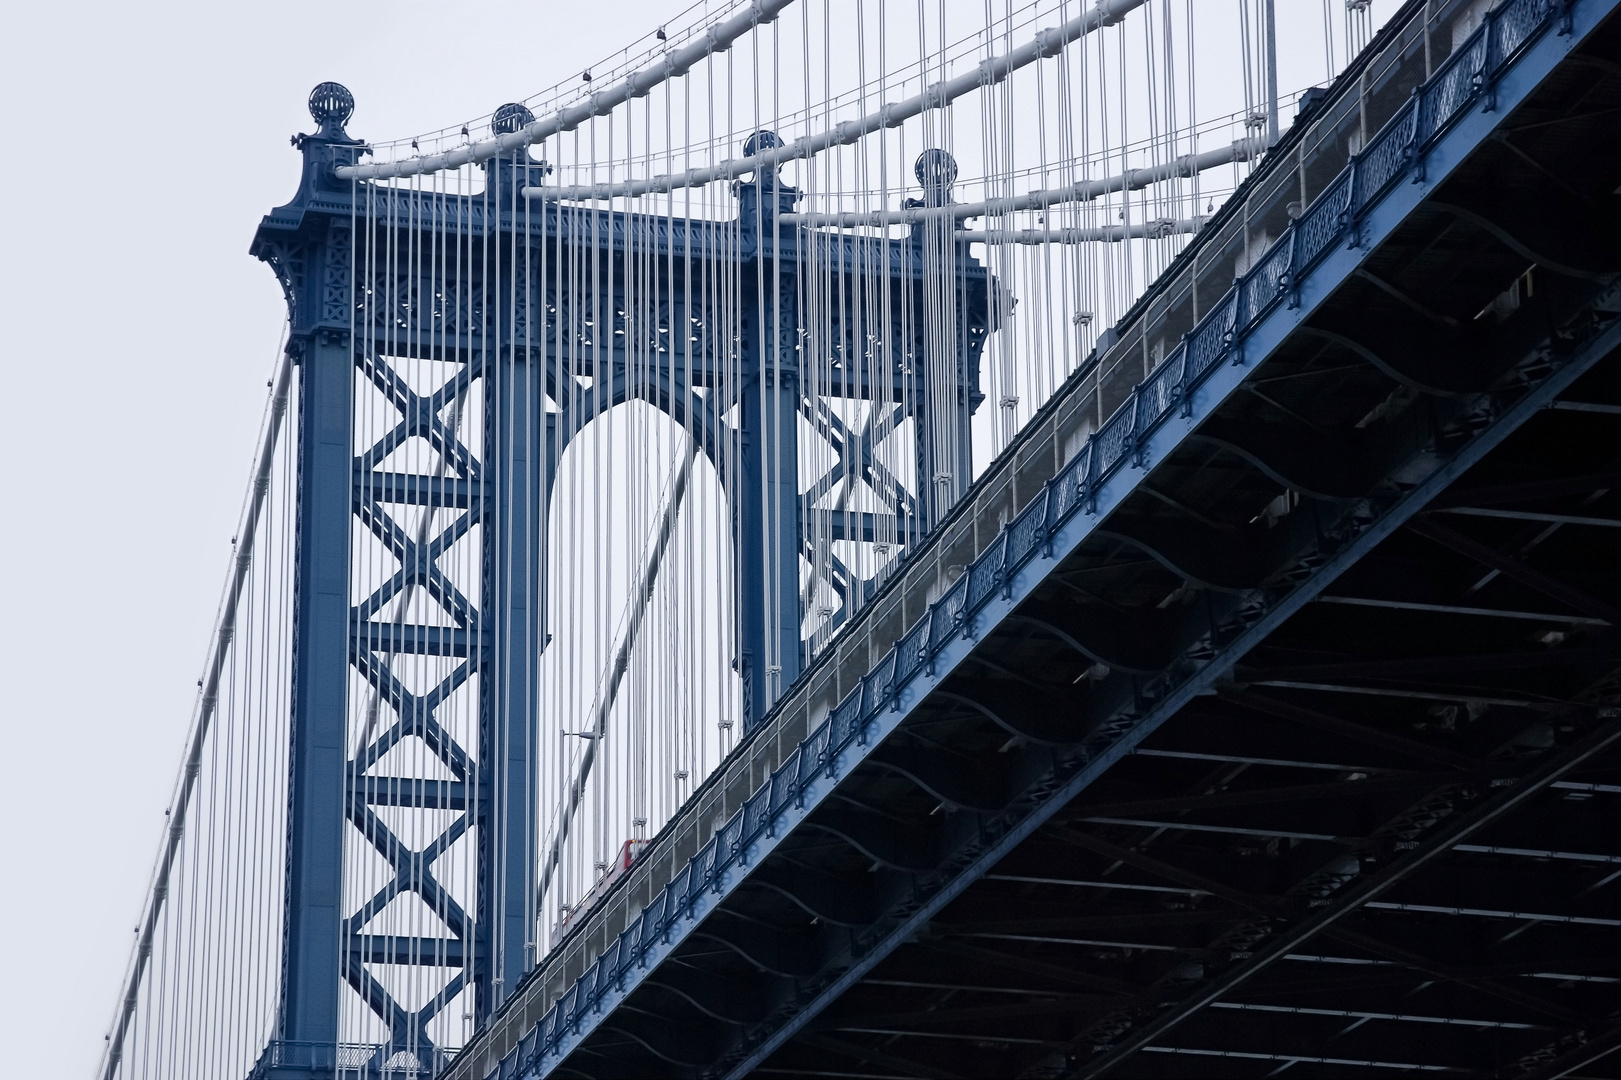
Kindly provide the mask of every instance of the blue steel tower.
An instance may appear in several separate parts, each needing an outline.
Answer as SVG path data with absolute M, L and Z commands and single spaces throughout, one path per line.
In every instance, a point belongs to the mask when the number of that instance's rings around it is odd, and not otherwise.
M 759 721 L 807 662 L 801 596 L 807 502 L 799 483 L 799 445 L 807 429 L 834 443 L 846 473 L 872 481 L 871 448 L 815 396 L 859 398 L 915 419 L 915 477 L 892 488 L 894 527 L 903 547 L 932 525 L 971 478 L 968 419 L 978 400 L 978 359 L 991 320 L 990 279 L 949 223 L 919 225 L 908 239 L 872 241 L 778 222 L 801 197 L 767 168 L 736 184 L 737 218 L 727 222 L 686 221 L 546 203 L 528 208 L 521 189 L 543 185 L 546 171 L 524 148 L 486 162 L 481 193 L 449 196 L 339 179 L 333 171 L 367 152 L 345 129 L 355 102 L 345 87 L 325 82 L 309 98 L 317 131 L 294 138 L 304 162 L 298 194 L 262 220 L 251 250 L 277 273 L 289 308 L 289 354 L 298 365 L 297 516 L 289 832 L 280 1003 L 275 1034 L 254 1075 L 285 1080 L 332 1078 L 344 1070 L 340 997 L 353 991 L 390 1031 L 386 1057 L 405 1051 L 431 1069 L 438 1059 L 426 1026 L 460 993 L 471 988 L 475 1020 L 487 1019 L 536 961 L 537 659 L 546 646 L 547 511 L 559 455 L 595 415 L 560 406 L 568 380 L 585 375 L 604 386 L 597 413 L 638 395 L 686 428 L 720 473 L 732 470 L 738 652 L 746 725 Z M 716 293 L 702 277 L 724 262 L 735 275 L 741 310 L 739 341 L 701 341 L 696 364 L 665 363 L 650 382 L 627 379 L 629 268 L 622 238 L 634 227 L 661 256 L 661 326 L 716 326 L 702 298 Z M 852 375 L 818 390 L 807 386 L 799 274 L 813 242 L 824 274 L 872 274 L 875 258 L 895 299 L 893 324 L 880 327 L 848 297 L 830 317 L 833 366 Z M 426 263 L 385 284 L 361 277 L 377 250 L 404 242 L 403 224 L 479 252 L 464 264 Z M 446 927 L 441 935 L 408 939 L 366 932 L 369 920 L 404 893 L 420 899 Z M 468 832 L 477 842 L 477 904 L 466 911 L 435 876 L 434 860 Z M 445 988 L 415 1009 L 402 1006 L 366 965 L 442 968 Z M 344 845 L 371 845 L 393 876 L 381 893 L 345 903 Z M 436 557 L 475 526 L 481 527 L 481 587 L 467 596 L 438 571 Z M 381 805 L 450 811 L 449 823 L 427 847 L 411 849 L 375 812 Z M 564 347 L 572 312 L 588 304 L 609 312 L 618 338 L 585 361 Z M 369 385 L 399 411 L 399 425 L 374 447 L 357 446 L 357 386 Z M 378 775 L 373 768 L 392 745 L 418 739 L 454 779 Z M 400 571 L 368 595 L 356 596 L 355 538 L 371 536 L 398 560 Z M 435 712 L 460 685 L 478 684 L 478 744 L 461 746 Z M 566 280 L 522 255 L 546 243 L 596 251 L 591 280 Z M 437 687 L 410 689 L 390 670 L 391 658 L 412 653 L 447 657 L 454 665 Z M 448 403 L 480 379 L 484 388 L 479 451 L 444 417 Z M 448 467 L 432 473 L 385 471 L 388 450 L 408 438 L 424 438 Z M 412 589 L 432 599 L 444 617 L 434 626 L 381 622 L 376 613 Z M 415 391 L 391 366 L 401 357 L 449 362 L 458 373 L 433 393 Z M 699 393 L 719 385 L 722 362 L 736 364 L 735 431 L 725 431 Z M 956 166 L 937 150 L 918 165 L 927 206 L 945 204 Z M 451 512 L 451 522 L 432 535 L 411 536 L 386 509 L 399 504 Z M 356 685 L 386 702 L 389 721 L 360 735 L 351 708 Z M 515 131 L 533 118 L 521 105 L 496 112 L 495 131 Z M 882 372 L 853 362 L 887 340 L 895 361 Z M 872 585 L 845 573 L 835 583 L 847 606 Z M 744 148 L 751 155 L 781 142 L 761 131 Z M 842 536 L 871 540 L 871 521 Z

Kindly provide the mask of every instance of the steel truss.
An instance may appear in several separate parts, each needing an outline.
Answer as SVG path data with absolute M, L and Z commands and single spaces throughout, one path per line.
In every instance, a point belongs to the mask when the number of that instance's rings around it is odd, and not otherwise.
M 300 138 L 305 176 L 297 198 L 264 219 L 253 250 L 279 274 L 293 322 L 289 354 L 300 367 L 298 577 L 287 925 L 279 1029 L 255 1074 L 286 1079 L 333 1075 L 341 987 L 346 983 L 391 1031 L 373 1065 L 404 1051 L 430 1070 L 443 1062 L 426 1026 L 468 988 L 478 1019 L 490 1017 L 536 960 L 535 661 L 545 644 L 546 514 L 560 455 L 599 413 L 638 396 L 681 425 L 733 495 L 745 723 L 755 723 L 797 674 L 817 641 L 801 641 L 801 556 L 841 598 L 830 624 L 836 627 L 876 586 L 811 544 L 813 534 L 910 544 L 944 512 L 952 495 L 932 481 L 944 470 L 965 485 L 971 465 L 934 461 L 930 425 L 953 425 L 966 455 L 968 414 L 978 403 L 978 360 L 990 323 L 989 276 L 965 251 L 944 262 L 934 248 L 955 243 L 947 230 L 920 228 L 911 240 L 862 242 L 774 226 L 799 195 L 765 170 L 739 187 L 738 218 L 710 223 L 551 205 L 531 212 L 518 193 L 545 175 L 526 155 L 488 161 L 479 196 L 338 181 L 334 170 L 355 163 L 363 149 L 344 129 L 354 103 L 344 88 L 324 83 L 310 98 L 319 132 Z M 822 387 L 800 370 L 803 333 L 796 289 L 803 244 L 815 244 L 822 276 L 888 271 L 882 317 L 850 288 L 821 317 L 836 380 Z M 391 879 L 351 910 L 341 907 L 346 824 L 388 864 Z M 434 863 L 470 832 L 479 852 L 476 909 L 466 910 L 436 876 Z M 400 896 L 417 897 L 444 925 L 440 935 L 408 938 L 367 932 L 368 923 Z M 659 309 L 632 311 L 625 237 L 634 230 L 660 258 Z M 441 968 L 442 987 L 418 1008 L 403 1008 L 367 964 Z M 352 553 L 366 534 L 400 564 L 393 575 L 351 604 Z M 894 477 L 876 460 L 873 447 L 906 418 L 918 424 L 916 476 Z M 425 846 L 413 847 L 382 821 L 377 806 L 453 812 Z M 850 513 L 817 502 L 846 477 L 859 477 L 886 501 L 888 514 Z M 386 427 L 356 454 L 356 373 L 393 412 Z M 467 685 L 478 687 L 478 745 L 465 746 L 437 714 Z M 424 749 L 452 779 L 375 774 L 374 767 L 404 743 Z M 809 491 L 798 490 L 800 416 L 837 460 Z M 427 654 L 457 661 L 434 686 L 413 693 L 396 672 L 399 658 Z M 440 558 L 481 527 L 477 593 L 440 568 Z M 595 278 L 570 284 L 545 268 L 547 247 L 597 253 Z M 724 263 L 743 285 L 738 326 L 726 327 L 708 269 Z M 729 364 L 741 369 L 735 432 L 700 392 L 715 393 Z M 426 441 L 437 464 L 417 472 L 386 472 L 389 457 L 412 438 Z M 922 386 L 942 366 L 957 387 L 955 412 L 935 418 Z M 401 361 L 448 361 L 452 372 L 433 389 L 412 388 Z M 959 319 L 944 334 L 915 310 L 955 290 Z M 851 432 L 829 398 L 873 401 L 873 419 Z M 350 673 L 368 688 L 381 721 L 350 715 Z M 691 326 L 698 346 L 679 358 L 663 336 Z M 415 595 L 435 609 L 429 622 L 406 622 L 406 602 Z M 583 407 L 567 387 L 583 376 L 600 388 Z M 638 382 L 628 373 L 639 349 L 657 368 Z M 765 482 L 768 443 L 787 484 Z M 392 505 L 425 511 L 414 533 Z M 462 415 L 481 389 L 483 416 Z M 462 425 L 481 431 L 477 455 Z M 513 539 L 538 534 L 538 551 Z M 452 512 L 431 530 L 432 511 Z

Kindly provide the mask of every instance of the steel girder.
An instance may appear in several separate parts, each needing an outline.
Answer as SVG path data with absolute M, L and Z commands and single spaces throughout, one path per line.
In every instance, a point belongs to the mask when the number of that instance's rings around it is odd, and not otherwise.
M 682 870 L 716 808 L 744 805 L 712 789 L 655 851 L 673 884 L 632 879 L 587 922 L 600 954 L 570 950 L 542 972 L 446 1076 L 522 1073 L 716 1075 L 857 1072 L 863 1064 L 914 1075 L 1062 1074 L 1135 1062 L 1133 1035 L 1170 1002 L 1191 1001 L 1318 909 L 1341 914 L 1448 906 L 1376 898 L 1452 855 L 1560 859 L 1564 854 L 1527 843 L 1464 843 L 1542 806 L 1536 795 L 1610 761 L 1614 661 L 1602 637 L 1548 661 L 1564 638 L 1441 655 L 1435 668 L 1478 675 L 1481 655 L 1538 656 L 1487 669 L 1510 683 L 1490 692 L 1413 672 L 1421 653 L 1383 657 L 1398 685 L 1266 677 L 1264 690 L 1241 683 L 1251 653 L 1277 665 L 1302 659 L 1265 653 L 1337 599 L 1324 591 L 1376 561 L 1457 481 L 1559 485 L 1564 477 L 1514 469 L 1555 405 L 1574 397 L 1605 405 L 1621 334 L 1612 277 L 1536 272 L 1537 302 L 1509 307 L 1487 335 L 1469 325 L 1524 274 L 1523 252 L 1466 215 L 1424 207 L 1430 196 L 1465 207 L 1472 183 L 1515 177 L 1491 131 L 1604 111 L 1607 77 L 1561 61 L 1569 47 L 1608 48 L 1611 3 L 1540 11 L 1541 33 L 1482 93 L 1497 111 L 1465 110 L 1392 175 L 1423 165 L 1424 184 L 1378 183 L 1380 195 L 1339 225 L 1353 240 L 1277 283 L 1290 302 L 1239 310 L 1222 366 L 1192 391 L 1181 420 L 1129 435 L 1110 452 L 1131 463 L 1077 489 L 1089 516 L 1059 517 L 1031 562 L 976 595 L 986 545 L 961 584 L 980 606 L 956 619 L 953 587 L 880 666 L 872 711 L 863 679 L 849 736 L 742 752 L 720 783 L 771 794 L 765 818 L 744 809 Z M 756 986 L 766 1016 L 692 1011 L 652 988 L 664 971 Z M 1226 794 L 1239 807 L 1329 806 L 1337 823 L 1183 821 L 1166 806 Z M 1455 349 L 1476 356 L 1473 386 L 1419 384 L 1413 377 L 1437 314 L 1456 323 Z M 1358 700 L 1417 702 L 1451 720 L 1405 729 L 1309 700 L 1339 691 Z M 1595 121 L 1566 152 L 1596 190 L 1616 186 L 1614 134 Z M 1484 972 L 1407 948 L 1400 959 L 1347 957 L 1347 967 L 1422 966 L 1489 981 L 1535 974 L 1523 958 Z M 1366 324 L 1409 326 L 1409 352 L 1379 354 L 1341 333 L 1347 307 Z M 1192 1047 L 1189 1062 L 1329 1062 L 1335 1054 Z M 1113 895 L 1192 898 L 1236 911 L 1132 910 L 1104 902 Z M 1164 836 L 1228 843 L 1193 860 L 1142 851 Z M 1329 443 L 1357 464 L 1328 484 L 1301 486 Z M 959 995 L 989 1027 L 926 1020 Z M 800 771 L 782 803 L 760 769 L 784 758 Z M 1028 894 L 1042 884 L 1084 890 L 1089 911 Z M 1161 666 L 1127 647 L 1160 618 Z M 1177 550 L 1178 531 L 1202 527 L 1233 542 Z M 640 1018 L 657 1016 L 679 1041 L 648 1050 Z M 1614 465 L 1600 454 L 1575 459 L 1567 476 L 1604 476 Z M 1485 747 L 1454 745 L 1459 712 L 1471 713 Z M 842 882 L 849 906 L 824 918 L 826 882 Z M 1447 606 L 1438 594 L 1404 593 L 1389 603 Z M 1077 808 L 1120 778 L 1100 814 Z M 1012 1032 L 1012 1017 L 1047 1018 L 1045 1030 Z M 1566 974 L 1577 983 L 1592 966 L 1576 949 Z M 1536 995 L 1494 985 L 1499 997 L 1527 1007 Z M 948 790 L 947 778 L 972 762 L 972 784 Z M 1569 927 L 1609 927 L 1605 916 L 1572 915 Z M 1523 672 L 1557 677 L 1532 689 L 1511 682 Z M 1597 208 L 1588 227 L 1613 231 L 1614 214 Z M 1082 642 L 1072 627 L 1125 626 Z M 1322 775 L 1322 798 L 1288 793 Z M 1505 906 L 1541 926 L 1558 914 Z M 999 993 L 1038 1007 L 1018 1012 L 995 1004 Z M 1016 900 L 985 893 L 1008 884 L 1029 887 Z M 1376 664 L 1381 657 L 1335 657 L 1317 663 Z M 829 749 L 808 774 L 801 764 L 818 745 Z M 1147 1072 L 1182 1059 L 1162 1048 Z M 1492 799 L 1492 791 L 1519 784 L 1523 797 Z M 939 549 L 964 534 L 948 521 Z M 1004 543 L 1022 543 L 1022 515 Z M 1256 707 L 1218 705 L 1241 693 Z M 1292 724 L 1311 739 L 1278 737 Z M 1232 786 L 1246 768 L 1258 783 Z

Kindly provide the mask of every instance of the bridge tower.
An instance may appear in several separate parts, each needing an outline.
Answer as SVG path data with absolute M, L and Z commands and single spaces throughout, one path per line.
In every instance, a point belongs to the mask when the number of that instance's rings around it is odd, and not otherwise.
M 289 825 L 280 1003 L 274 1037 L 253 1074 L 271 1080 L 323 1080 L 344 1072 L 340 999 L 352 991 L 388 1028 L 385 1061 L 405 1054 L 431 1068 L 441 1060 L 427 1025 L 468 989 L 476 1022 L 490 1016 L 537 958 L 537 662 L 546 645 L 547 510 L 560 455 L 594 416 L 637 394 L 682 424 L 725 481 L 732 503 L 738 656 L 745 726 L 759 721 L 808 660 L 802 605 L 808 538 L 799 448 L 806 439 L 828 439 L 845 474 L 864 478 L 889 499 L 892 534 L 903 547 L 930 527 L 971 480 L 968 419 L 980 399 L 977 366 L 988 326 L 988 276 L 947 224 L 918 225 L 909 240 L 866 242 L 777 222 L 801 197 L 769 168 L 735 183 L 736 219 L 706 225 L 544 202 L 531 210 L 522 189 L 544 186 L 547 169 L 524 148 L 484 163 L 482 191 L 451 195 L 337 178 L 368 149 L 345 130 L 355 104 L 347 88 L 323 82 L 309 97 L 316 132 L 294 137 L 304 161 L 298 194 L 263 220 L 251 250 L 277 273 L 289 308 L 289 355 L 297 365 L 297 516 Z M 703 274 L 733 274 L 740 313 L 736 342 L 704 340 L 696 369 L 667 362 L 640 391 L 625 380 L 626 355 L 600 330 L 588 357 L 567 344 L 571 309 L 594 303 L 630 341 L 629 270 L 621 241 L 629 227 L 646 231 L 664 255 L 662 326 L 718 325 L 693 297 L 716 292 Z M 835 276 L 887 266 L 889 325 L 845 295 L 823 312 L 823 346 L 846 358 L 884 356 L 835 388 L 805 385 L 804 271 L 809 250 L 818 246 L 819 273 Z M 827 397 L 861 398 L 914 423 L 915 472 L 909 483 L 873 477 L 872 434 L 848 430 Z M 434 861 L 468 833 L 477 845 L 477 897 L 469 910 L 435 876 Z M 399 896 L 420 900 L 438 920 L 438 933 L 411 937 L 368 932 L 368 923 Z M 380 964 L 441 971 L 440 989 L 408 1009 L 372 971 Z M 731 425 L 703 422 L 694 396 L 729 358 L 737 367 Z M 528 256 L 547 242 L 595 252 L 591 281 L 569 280 Z M 477 525 L 480 537 L 478 587 L 452 582 L 437 560 Z M 417 847 L 385 825 L 379 806 L 437 812 L 439 833 Z M 464 746 L 438 712 L 469 683 L 479 701 L 475 746 Z M 368 897 L 345 878 L 346 853 L 357 848 L 388 863 L 387 885 Z M 927 206 L 948 202 L 955 163 L 931 150 L 917 169 Z M 424 653 L 450 665 L 437 685 L 408 687 L 393 668 L 396 658 Z M 400 567 L 376 588 L 357 577 L 357 545 L 377 541 Z M 388 775 L 388 751 L 410 741 L 436 762 L 434 775 Z M 361 397 L 378 395 L 393 409 L 394 424 L 375 442 L 357 425 Z M 386 466 L 391 451 L 410 438 L 427 442 L 435 464 L 411 472 Z M 452 373 L 439 387 L 413 387 L 397 367 L 409 359 L 437 361 Z M 564 386 L 581 376 L 605 386 L 594 412 L 566 408 Z M 834 564 L 829 581 L 849 612 L 873 586 Z M 463 261 L 399 256 L 424 238 L 473 253 Z M 497 111 L 492 128 L 513 132 L 533 118 L 518 104 Z M 747 140 L 747 156 L 782 143 L 764 130 Z M 482 416 L 460 415 L 474 384 L 482 384 Z M 406 621 L 411 604 L 432 606 L 436 620 Z M 834 535 L 872 539 L 870 520 Z M 422 514 L 413 533 L 397 506 Z

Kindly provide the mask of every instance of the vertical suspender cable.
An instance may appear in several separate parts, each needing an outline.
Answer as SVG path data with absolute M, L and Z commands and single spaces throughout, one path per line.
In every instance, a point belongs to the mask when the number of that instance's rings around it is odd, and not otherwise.
M 220 684 L 229 656 L 239 607 L 247 581 L 259 521 L 269 487 L 275 452 L 286 410 L 293 363 L 284 347 L 278 347 L 280 357 L 246 506 L 238 533 L 239 540 L 216 623 L 216 630 L 204 668 L 203 690 L 169 811 L 167 828 L 143 917 L 103 1061 L 102 1080 L 113 1080 L 123 1056 L 124 1045 L 165 905 L 203 755 L 218 704 Z

